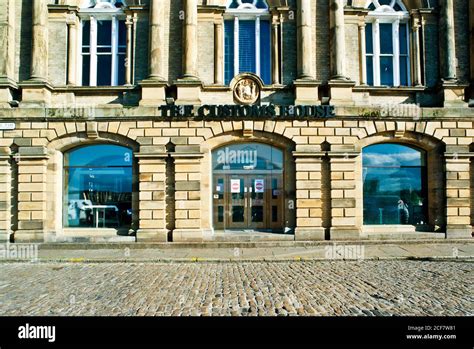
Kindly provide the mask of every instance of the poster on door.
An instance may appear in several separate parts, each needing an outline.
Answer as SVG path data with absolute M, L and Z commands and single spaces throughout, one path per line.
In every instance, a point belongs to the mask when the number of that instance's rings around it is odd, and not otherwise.
M 256 179 L 255 182 L 255 193 L 264 193 L 265 191 L 264 180 L 262 179 Z
M 231 193 L 240 193 L 241 191 L 241 183 L 240 179 L 231 179 Z

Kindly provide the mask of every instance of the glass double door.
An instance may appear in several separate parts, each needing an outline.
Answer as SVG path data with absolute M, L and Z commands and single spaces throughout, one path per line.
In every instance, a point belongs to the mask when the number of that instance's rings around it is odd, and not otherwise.
M 283 186 L 281 174 L 252 174 L 250 175 L 214 174 L 214 191 L 213 195 L 214 209 L 214 225 L 216 229 L 244 230 L 246 229 L 268 231 L 278 231 L 283 230 Z

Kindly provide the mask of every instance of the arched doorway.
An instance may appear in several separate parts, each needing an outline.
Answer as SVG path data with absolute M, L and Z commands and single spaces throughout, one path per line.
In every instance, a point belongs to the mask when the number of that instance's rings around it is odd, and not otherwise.
M 130 149 L 122 146 L 105 144 L 91 145 L 72 149 L 64 154 L 64 189 L 63 212 L 63 223 L 65 228 L 85 228 L 102 229 L 113 228 L 119 230 L 128 230 L 131 226 L 132 220 L 133 153 Z
M 390 143 L 383 143 L 369 146 L 363 149 L 363 217 L 364 225 L 405 225 L 422 226 L 428 224 L 428 203 L 426 157 L 426 152 L 410 146 Z
M 241 230 L 275 232 L 283 232 L 285 224 L 285 217 L 284 203 L 285 197 L 284 174 L 284 154 L 282 150 L 266 144 L 258 143 L 240 143 L 229 145 L 216 149 L 212 153 L 212 168 L 213 222 L 215 230 Z

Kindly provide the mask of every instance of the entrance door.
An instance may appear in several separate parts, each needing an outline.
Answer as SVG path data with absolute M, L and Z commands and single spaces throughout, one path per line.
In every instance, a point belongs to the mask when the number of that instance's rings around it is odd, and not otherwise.
M 239 143 L 217 149 L 213 153 L 213 186 L 212 190 L 213 200 L 213 214 L 214 228 L 218 230 L 245 230 L 284 231 L 284 201 L 285 193 L 283 179 L 283 152 L 277 148 L 268 145 L 256 143 Z
M 282 175 L 276 175 L 256 174 L 254 175 L 215 175 L 214 178 L 214 224 L 217 229 L 224 229 L 237 230 L 241 229 L 262 230 L 283 230 L 283 198 Z

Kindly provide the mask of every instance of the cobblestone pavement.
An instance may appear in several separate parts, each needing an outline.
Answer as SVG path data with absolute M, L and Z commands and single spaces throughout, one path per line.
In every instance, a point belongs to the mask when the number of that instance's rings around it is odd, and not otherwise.
M 474 315 L 473 278 L 474 264 L 468 261 L 438 262 L 408 261 L 362 261 L 358 262 L 292 262 L 270 263 L 162 263 L 128 264 L 124 263 L 92 264 L 0 264 L 0 315 L 123 315 L 127 316 L 142 315 L 151 316 L 172 315 L 332 315 L 440 315 Z

